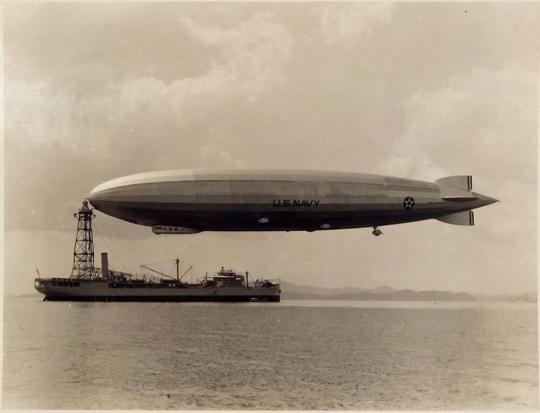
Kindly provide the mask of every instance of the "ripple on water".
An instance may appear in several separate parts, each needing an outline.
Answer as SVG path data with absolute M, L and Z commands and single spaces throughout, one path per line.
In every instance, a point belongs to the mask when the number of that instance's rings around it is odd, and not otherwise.
M 89 303 L 68 305 L 27 298 L 6 298 L 5 306 L 4 408 L 73 409 L 474 409 L 536 407 L 538 392 L 537 329 L 535 305 L 491 306 L 454 303 L 434 305 L 369 303 L 287 302 L 271 305 L 235 304 Z

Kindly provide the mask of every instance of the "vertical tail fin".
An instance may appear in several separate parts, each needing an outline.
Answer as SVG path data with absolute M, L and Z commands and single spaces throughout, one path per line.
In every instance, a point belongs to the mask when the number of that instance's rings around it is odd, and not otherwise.
M 468 175 L 460 175 L 458 176 L 451 176 L 442 178 L 435 181 L 435 183 L 452 187 L 467 191 L 472 191 L 472 176 Z
M 435 218 L 438 220 L 449 224 L 467 226 L 474 226 L 474 214 L 472 210 L 468 210 L 470 211 L 465 211 L 457 213 L 450 214 Z

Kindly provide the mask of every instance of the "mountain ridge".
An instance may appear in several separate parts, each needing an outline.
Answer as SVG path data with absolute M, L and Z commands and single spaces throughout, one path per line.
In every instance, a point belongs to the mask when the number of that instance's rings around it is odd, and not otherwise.
M 282 299 L 309 299 L 354 300 L 371 300 L 394 301 L 504 301 L 537 302 L 536 293 L 529 292 L 518 294 L 477 294 L 465 292 L 455 292 L 439 290 L 426 290 L 398 289 L 388 286 L 380 286 L 372 289 L 355 287 L 338 287 L 332 288 L 311 286 L 303 285 L 281 280 Z

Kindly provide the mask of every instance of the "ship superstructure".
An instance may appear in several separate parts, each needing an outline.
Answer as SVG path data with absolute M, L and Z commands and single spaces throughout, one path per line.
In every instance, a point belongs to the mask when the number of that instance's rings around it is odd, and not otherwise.
M 180 260 L 176 259 L 176 277 L 161 272 L 144 265 L 141 268 L 157 273 L 159 277 L 146 275 L 138 276 L 124 272 L 109 269 L 108 256 L 107 252 L 101 253 L 101 268 L 94 267 L 94 250 L 92 228 L 93 211 L 85 200 L 78 212 L 74 214 L 78 223 L 74 250 L 72 271 L 70 277 L 35 278 L 35 289 L 45 295 L 44 301 L 64 300 L 96 301 L 280 301 L 280 285 L 279 280 L 258 279 L 250 283 L 248 273 L 242 274 L 223 268 L 214 276 L 206 276 L 201 282 L 191 283 L 181 281 L 191 267 L 180 276 L 179 266 Z

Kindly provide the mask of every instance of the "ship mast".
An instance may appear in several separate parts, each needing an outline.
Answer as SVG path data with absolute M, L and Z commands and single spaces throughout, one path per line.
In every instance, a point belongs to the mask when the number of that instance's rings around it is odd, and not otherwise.
M 71 274 L 71 278 L 92 278 L 96 277 L 96 273 L 94 265 L 94 251 L 92 227 L 92 220 L 95 216 L 92 209 L 88 206 L 88 200 L 85 199 L 82 204 L 82 207 L 73 215 L 78 221 L 76 237 L 74 248 L 73 262 L 73 266 Z

